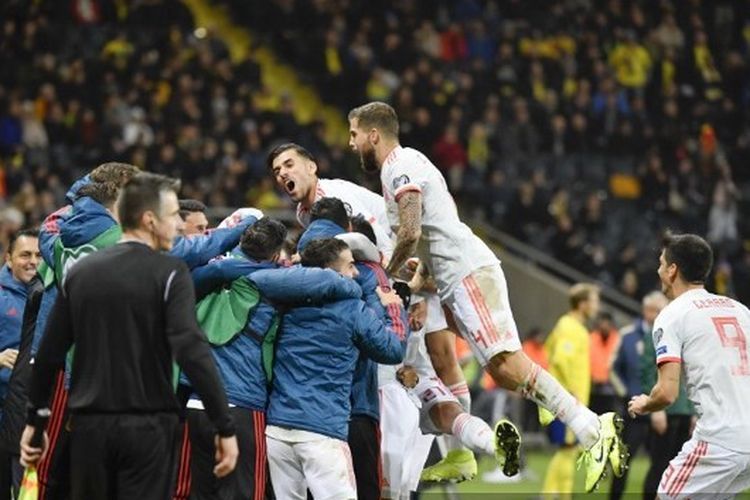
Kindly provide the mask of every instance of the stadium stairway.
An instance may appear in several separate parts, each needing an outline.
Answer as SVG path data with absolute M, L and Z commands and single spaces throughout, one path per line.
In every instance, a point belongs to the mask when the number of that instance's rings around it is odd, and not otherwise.
M 348 125 L 339 110 L 322 102 L 320 97 L 312 86 L 302 83 L 292 68 L 279 60 L 272 49 L 258 42 L 249 30 L 233 22 L 225 7 L 213 5 L 210 0 L 182 0 L 194 16 L 196 28 L 205 28 L 224 42 L 228 47 L 232 61 L 238 63 L 249 57 L 260 65 L 263 90 L 256 101 L 259 108 L 265 111 L 277 111 L 287 96 L 293 100 L 295 118 L 299 124 L 308 124 L 316 120 L 324 122 L 326 131 L 325 138 L 328 145 L 343 144 L 348 136 Z

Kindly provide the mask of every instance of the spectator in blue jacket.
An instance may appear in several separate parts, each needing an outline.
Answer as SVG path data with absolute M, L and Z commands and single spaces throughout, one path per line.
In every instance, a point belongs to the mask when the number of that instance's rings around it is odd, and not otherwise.
M 621 330 L 621 342 L 613 364 L 611 381 L 617 393 L 627 402 L 631 398 L 644 392 L 641 382 L 641 358 L 644 352 L 644 340 L 650 341 L 653 324 L 658 314 L 667 304 L 667 298 L 660 291 L 653 291 L 642 298 L 642 316 L 636 319 L 634 323 Z M 623 431 L 623 438 L 629 449 L 632 458 L 646 442 L 650 424 L 650 416 L 640 416 L 634 419 L 625 417 L 625 427 Z M 618 500 L 622 497 L 628 474 L 627 468 L 622 477 L 614 477 L 609 499 Z
M 39 248 L 38 231 L 34 230 L 20 230 L 11 237 L 5 258 L 6 262 L 0 271 L 0 400 L 4 399 L 7 389 L 7 384 L 18 354 L 18 350 L 22 320 L 27 296 L 27 284 L 35 277 L 37 266 L 41 259 Z
M 272 334 L 278 323 L 278 317 L 272 305 L 262 299 L 255 289 L 244 286 L 256 271 L 276 268 L 279 255 L 286 236 L 286 228 L 281 222 L 265 217 L 245 229 L 239 246 L 226 258 L 217 259 L 192 271 L 198 303 L 198 319 L 212 347 L 212 352 L 225 388 L 232 418 L 236 424 L 240 453 L 235 473 L 220 479 L 213 474 L 216 432 L 203 408 L 202 402 L 194 394 L 188 403 L 188 424 L 190 444 L 191 475 L 190 498 L 196 500 L 206 499 L 265 498 L 268 478 L 265 435 L 265 413 L 267 402 L 267 378 L 264 372 L 263 346 L 264 336 Z M 233 307 L 225 307 L 229 300 Z M 235 318 L 243 323 L 231 322 Z
M 24 312 L 30 285 L 36 273 L 41 257 L 39 249 L 38 230 L 20 230 L 11 235 L 5 257 L 5 264 L 0 270 L 0 406 L 4 402 L 8 388 L 10 377 L 18 356 Z M 11 489 L 11 484 L 18 484 L 19 478 L 17 468 L 12 467 L 12 462 L 15 457 L 17 464 L 17 455 L 11 454 L 4 450 L 0 454 L 0 499 L 7 498 Z M 5 418 L 0 408 L 0 420 Z
M 275 492 L 278 498 L 305 498 L 306 486 L 316 498 L 357 498 L 351 455 L 347 442 L 351 403 L 352 376 L 361 351 L 380 363 L 397 364 L 404 358 L 405 342 L 395 331 L 395 326 L 389 316 L 378 316 L 362 299 L 362 290 L 353 280 L 358 274 L 351 251 L 344 241 L 331 238 L 311 241 L 301 254 L 302 267 L 270 271 L 259 271 L 252 276 L 252 280 L 267 299 L 285 304 L 286 309 L 277 343 L 272 385 L 267 413 L 267 436 L 269 463 Z M 384 308 L 395 304 L 399 309 L 399 322 L 406 326 L 406 314 L 397 295 L 379 288 L 377 293 Z

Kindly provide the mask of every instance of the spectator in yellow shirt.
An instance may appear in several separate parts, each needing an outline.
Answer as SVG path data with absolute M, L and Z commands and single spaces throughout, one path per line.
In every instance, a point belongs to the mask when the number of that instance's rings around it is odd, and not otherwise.
M 609 56 L 610 65 L 614 68 L 617 82 L 621 85 L 629 89 L 643 89 L 648 82 L 652 61 L 648 51 L 641 45 L 636 42 L 634 34 L 628 33 L 624 41 L 617 43 Z
M 574 396 L 583 404 L 588 404 L 591 387 L 591 372 L 589 360 L 589 333 L 586 322 L 597 315 L 599 307 L 599 288 L 592 284 L 579 283 L 572 286 L 568 293 L 570 306 L 570 310 L 560 318 L 544 343 L 549 365 L 549 372 Z M 560 446 L 549 464 L 543 487 L 543 493 L 554 494 L 560 497 L 570 497 L 573 491 L 575 462 L 578 450 L 573 433 L 558 420 L 553 420 L 549 427 L 550 440 Z M 540 418 L 543 422 L 551 420 L 551 415 L 540 410 Z

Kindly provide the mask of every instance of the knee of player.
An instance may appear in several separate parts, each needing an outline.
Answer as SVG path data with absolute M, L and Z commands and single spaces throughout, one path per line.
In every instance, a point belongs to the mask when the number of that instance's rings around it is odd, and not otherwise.
M 463 408 L 458 403 L 452 402 L 441 402 L 432 407 L 429 412 L 431 420 L 435 426 L 440 432 L 449 434 L 452 433 L 452 426 L 453 422 L 457 416 L 464 412 Z
M 515 390 L 524 383 L 526 374 L 515 358 L 515 353 L 504 352 L 497 354 L 490 359 L 485 369 L 493 378 L 498 385 L 509 390 Z

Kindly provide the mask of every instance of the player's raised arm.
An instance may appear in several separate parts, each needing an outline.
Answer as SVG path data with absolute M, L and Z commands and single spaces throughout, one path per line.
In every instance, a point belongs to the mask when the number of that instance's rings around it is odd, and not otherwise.
M 398 198 L 399 226 L 396 244 L 390 261 L 386 270 L 389 275 L 394 275 L 416 251 L 418 242 L 421 236 L 422 214 L 422 194 L 417 191 L 406 191 Z

